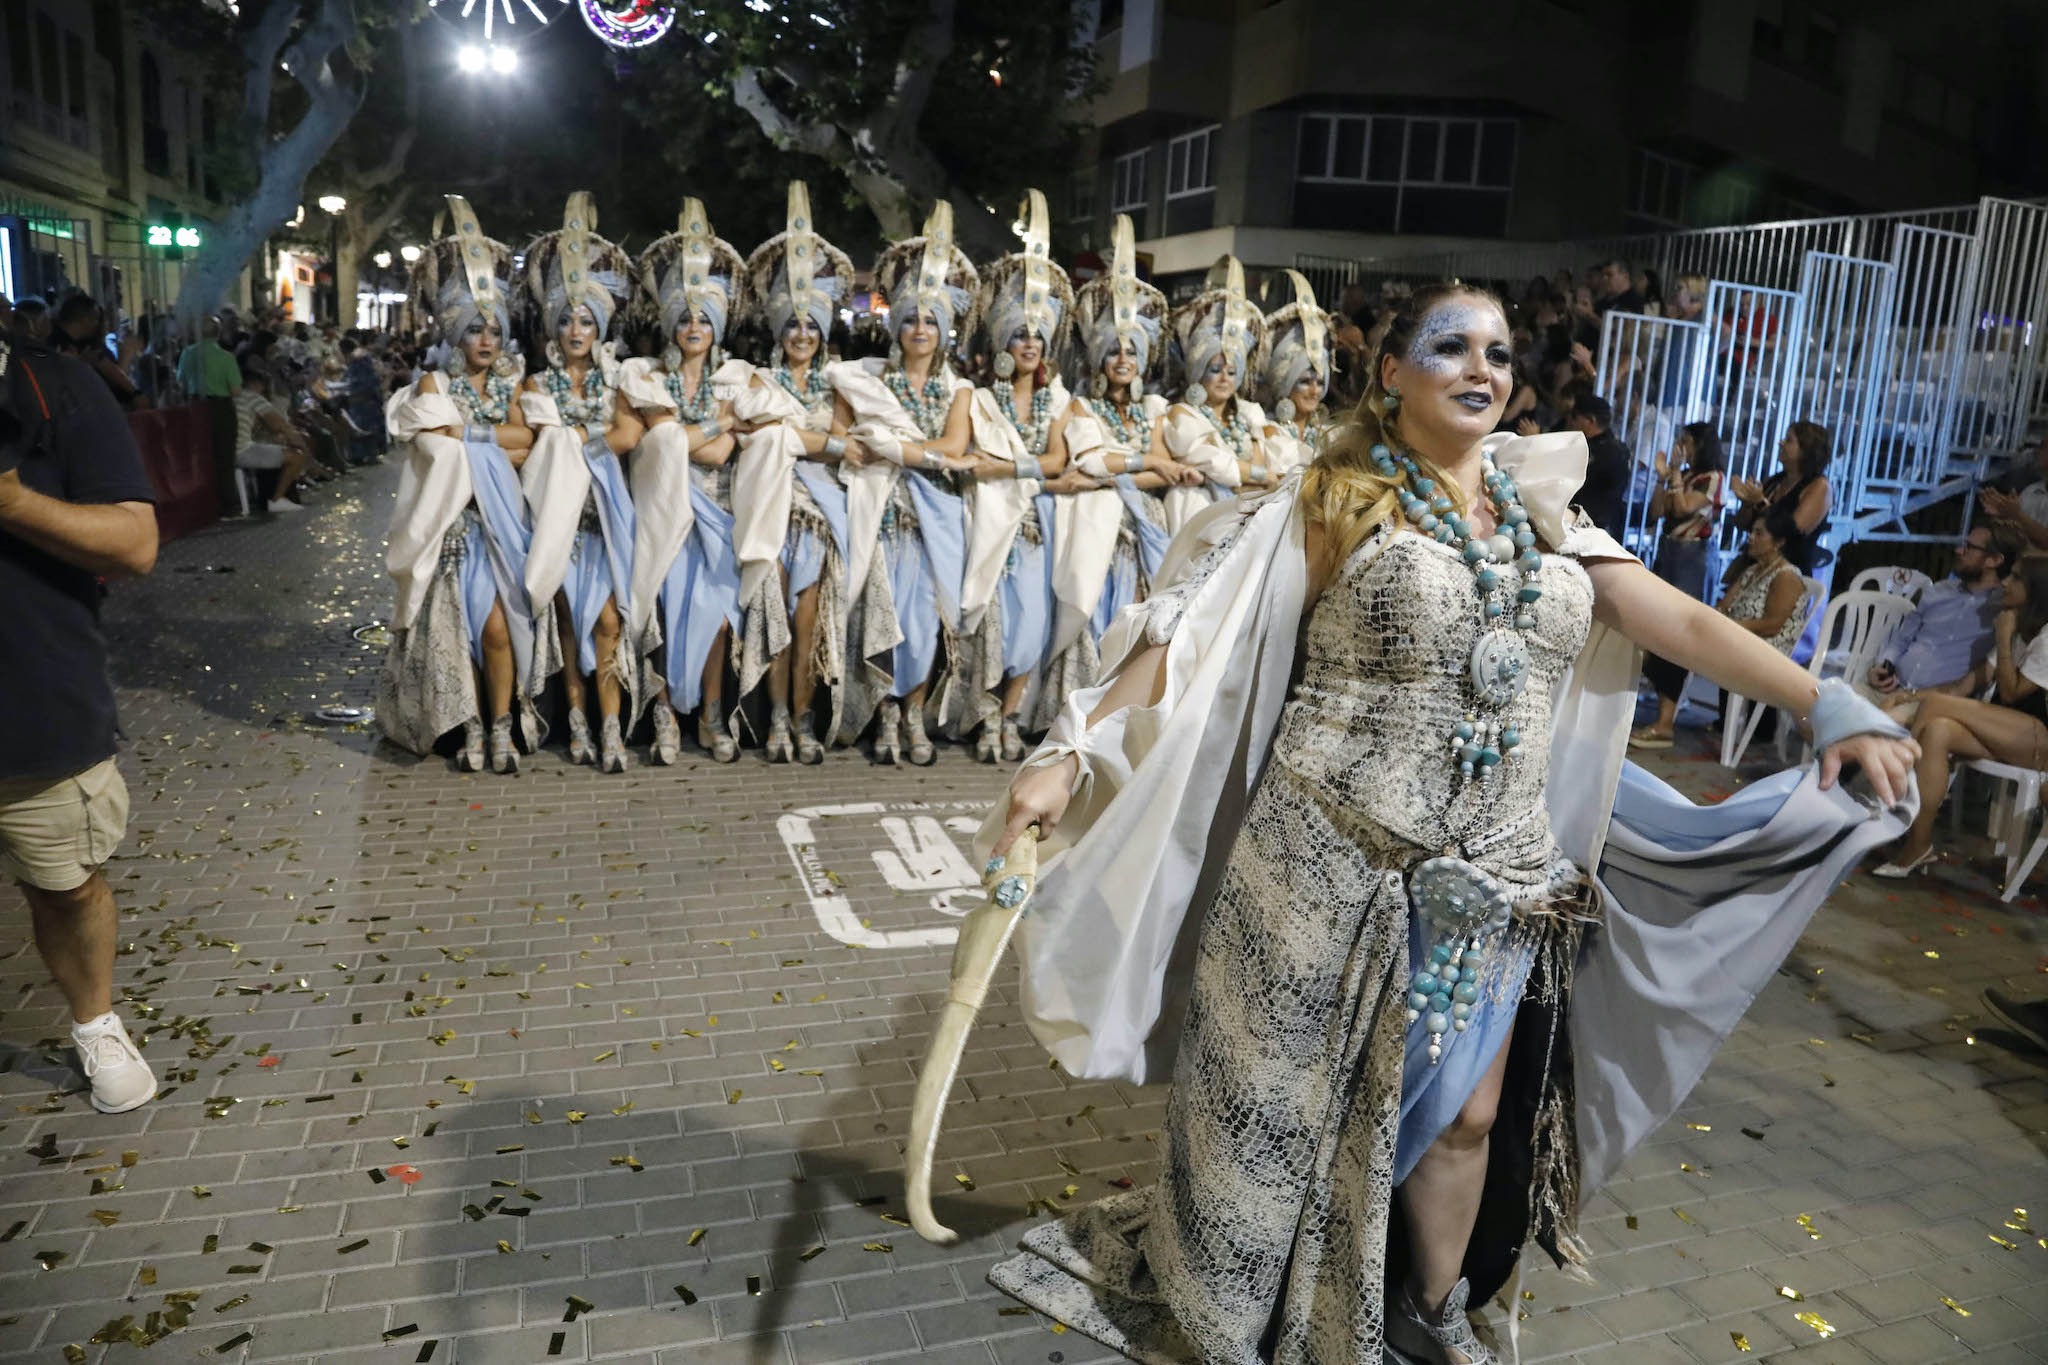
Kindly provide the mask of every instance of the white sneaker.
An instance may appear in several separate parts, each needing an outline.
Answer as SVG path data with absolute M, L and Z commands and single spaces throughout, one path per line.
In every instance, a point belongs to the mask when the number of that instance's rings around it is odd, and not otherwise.
M 297 513 L 306 510 L 303 506 L 288 499 L 272 499 L 267 505 L 267 510 L 272 513 Z
M 111 1114 L 130 1111 L 157 1096 L 158 1080 L 126 1032 L 120 1017 L 110 1012 L 95 1020 L 73 1026 L 72 1037 L 85 1073 L 91 1084 L 91 1101 L 98 1111 Z

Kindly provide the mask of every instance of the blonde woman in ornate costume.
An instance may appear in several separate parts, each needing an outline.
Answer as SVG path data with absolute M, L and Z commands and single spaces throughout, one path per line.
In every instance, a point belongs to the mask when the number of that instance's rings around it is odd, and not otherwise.
M 1201 473 L 1170 458 L 1160 435 L 1167 402 L 1147 389 L 1147 377 L 1164 357 L 1160 331 L 1169 308 L 1161 291 L 1137 279 L 1133 224 L 1127 215 L 1117 215 L 1108 271 L 1084 284 L 1077 297 L 1077 327 L 1088 384 L 1064 415 L 1063 441 L 1076 469 L 1104 485 L 1104 494 L 1078 494 L 1057 503 L 1055 541 L 1060 553 L 1055 577 L 1060 610 L 1038 714 L 1056 716 L 1073 689 L 1092 685 L 1099 667 L 1099 641 L 1120 610 L 1145 596 L 1169 543 L 1163 494 L 1167 488 L 1201 485 Z M 1115 514 L 1105 537 L 1089 503 L 1107 497 Z
M 835 422 L 850 435 L 842 476 L 848 492 L 847 579 L 851 596 L 841 738 L 849 743 L 879 710 L 874 752 L 877 762 L 930 765 L 937 755 L 926 728 L 925 702 L 942 638 L 957 651 L 967 532 L 965 507 L 952 481 L 975 466 L 967 457 L 970 385 L 947 362 L 957 321 L 963 320 L 979 276 L 954 241 L 951 206 L 940 200 L 919 235 L 885 249 L 874 268 L 876 287 L 886 297 L 893 338 L 889 360 L 838 361 L 826 367 L 837 401 Z
M 739 569 L 733 551 L 732 458 L 736 448 L 732 402 L 752 376 L 752 366 L 723 357 L 720 347 L 731 318 L 747 306 L 744 266 L 734 248 L 713 233 L 701 201 L 686 198 L 676 232 L 660 238 L 642 254 L 639 276 L 644 306 L 658 317 L 666 346 L 660 358 L 634 358 L 623 366 L 621 388 L 647 429 L 633 458 L 631 488 L 639 519 L 634 562 L 633 629 L 639 637 L 665 641 L 663 680 L 656 693 L 656 762 L 674 763 L 679 747 L 672 721 L 676 713 L 698 712 L 697 741 L 718 763 L 736 762 L 739 746 L 729 730 L 723 691 L 727 641 L 741 622 Z
M 533 703 L 558 659 L 545 626 L 545 602 L 539 631 L 524 583 L 531 530 L 518 472 L 534 439 L 514 400 L 521 367 L 507 352 L 509 248 L 484 236 L 466 200 L 450 194 L 446 205 L 454 230 L 429 246 L 412 272 L 411 296 L 427 307 L 447 355 L 445 364 L 395 394 L 387 405 L 388 428 L 407 451 L 388 541 L 387 562 L 396 587 L 392 640 L 380 682 L 377 716 L 385 737 L 414 753 L 427 754 L 440 736 L 459 727 L 464 733 L 458 763 L 473 772 L 485 767 L 485 718 L 489 718 L 490 766 L 501 774 L 517 770 L 514 707 L 527 749 L 537 748 L 546 730 Z
M 1158 1148 L 1159 1181 L 1033 1228 L 993 1283 L 1136 1360 L 1214 1365 L 1379 1365 L 1384 1347 L 1430 1365 L 1491 1362 L 1464 1311 L 1504 1285 L 1528 1240 L 1572 1260 L 1576 1207 L 1682 1100 L 1833 884 L 1900 827 L 1915 746 L 1839 680 L 1821 684 L 1748 632 L 1668 587 L 1567 505 L 1585 475 L 1577 434 L 1506 440 L 1491 435 L 1511 390 L 1511 335 L 1496 299 L 1452 284 L 1415 292 L 1374 357 L 1366 403 L 1305 474 L 1199 517 L 1172 546 L 1155 595 L 1121 617 L 1104 644 L 1109 682 L 1076 695 L 983 833 L 997 859 L 1033 824 L 1052 855 L 1018 929 L 1026 1020 L 1070 1075 L 1174 1080 Z M 1701 809 L 1623 761 L 1640 645 L 1810 722 L 1820 760 Z M 1834 781 L 1846 762 L 1860 764 L 1878 800 L 1858 799 Z
M 1265 341 L 1253 363 L 1254 372 L 1260 375 L 1271 430 L 1268 444 L 1284 452 L 1276 455 L 1276 463 L 1285 470 L 1307 466 L 1322 449 L 1332 428 L 1323 405 L 1334 363 L 1331 339 L 1332 316 L 1321 309 L 1306 278 L 1293 268 L 1284 272 L 1293 289 L 1293 300 L 1265 317 Z
M 569 197 L 561 230 L 542 235 L 526 248 L 523 302 L 527 334 L 545 340 L 546 369 L 528 376 L 519 400 L 536 442 L 521 474 L 535 529 L 525 579 L 531 601 L 553 601 L 561 640 L 569 718 L 569 757 L 573 763 L 599 762 L 606 772 L 624 772 L 627 762 L 624 734 L 637 722 L 644 696 L 640 640 L 623 627 L 630 610 L 636 518 L 620 457 L 638 444 L 644 428 L 619 392 L 619 363 L 606 337 L 628 290 L 632 263 L 617 247 L 596 234 L 596 212 L 588 194 L 580 191 Z M 600 749 L 589 732 L 587 680 L 594 675 L 600 716 Z
M 1060 552 L 1080 548 L 1086 533 L 1067 507 L 1068 546 L 1054 545 L 1055 502 L 1084 496 L 1101 485 L 1068 465 L 1061 432 L 1072 399 L 1051 368 L 1073 308 L 1073 293 L 1065 272 L 1050 259 L 1049 213 L 1042 192 L 1030 190 L 1020 224 L 1025 247 L 985 268 L 971 336 L 984 329 L 993 355 L 994 383 L 974 390 L 970 404 L 975 483 L 971 491 L 969 548 L 962 597 L 964 647 L 951 661 L 966 713 L 949 717 L 962 731 L 979 726 L 975 755 L 983 762 L 1016 761 L 1025 751 L 1019 727 L 1028 687 L 1052 651 L 1056 607 L 1055 572 Z M 1113 541 L 1118 512 L 1114 503 L 1096 503 L 1094 525 Z
M 1268 446 L 1268 424 L 1262 410 L 1239 391 L 1249 381 L 1251 357 L 1264 338 L 1264 318 L 1245 296 L 1242 266 L 1228 255 L 1211 271 L 1211 287 L 1172 314 L 1171 324 L 1185 381 L 1184 394 L 1166 412 L 1162 437 L 1173 460 L 1202 472 L 1206 486 L 1173 488 L 1165 494 L 1169 529 L 1176 532 L 1198 512 L 1231 492 L 1271 490 L 1285 471 L 1276 464 L 1282 452 Z
M 745 268 L 756 305 L 775 340 L 772 365 L 755 371 L 734 400 L 735 428 L 742 433 L 733 484 L 734 536 L 744 617 L 738 671 L 743 698 L 766 676 L 772 705 L 766 755 L 771 762 L 821 763 L 824 755 L 810 712 L 818 683 L 838 690 L 844 667 L 847 590 L 845 563 L 847 501 L 835 469 L 847 456 L 849 440 L 835 421 L 835 397 L 825 377 L 824 347 L 837 309 L 850 291 L 854 270 L 848 257 L 816 233 L 804 182 L 790 183 L 785 231 L 756 248 Z M 825 734 L 838 733 L 837 705 Z

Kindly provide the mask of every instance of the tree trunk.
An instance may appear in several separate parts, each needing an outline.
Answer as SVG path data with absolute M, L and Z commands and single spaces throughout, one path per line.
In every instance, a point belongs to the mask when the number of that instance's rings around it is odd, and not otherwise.
M 254 192 L 210 231 L 183 275 L 174 311 L 187 335 L 196 335 L 200 318 L 220 304 L 255 251 L 278 225 L 294 217 L 306 178 L 346 128 L 361 102 L 361 79 L 340 80 L 328 59 L 354 40 L 358 28 L 350 0 L 323 0 L 318 16 L 291 45 L 284 64 L 310 96 L 306 113 L 283 138 L 265 144 L 259 157 L 260 179 Z M 267 92 L 284 33 L 266 18 L 252 34 L 245 50 L 250 63 L 246 78 L 253 101 L 257 91 Z M 260 122 L 254 130 L 259 137 L 267 135 Z M 288 9 L 282 0 L 273 5 Z

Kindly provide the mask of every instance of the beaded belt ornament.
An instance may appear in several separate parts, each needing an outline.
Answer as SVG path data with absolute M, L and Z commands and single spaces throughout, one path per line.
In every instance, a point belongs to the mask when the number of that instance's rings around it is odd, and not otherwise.
M 1468 861 L 1448 855 L 1425 859 L 1407 878 L 1407 891 L 1413 908 L 1436 933 L 1427 965 L 1412 977 L 1408 1023 L 1421 1019 L 1431 1038 L 1428 1051 L 1432 1064 L 1440 1062 L 1443 1034 L 1467 1030 L 1479 996 L 1479 979 L 1487 961 L 1487 940 L 1506 928 L 1513 919 L 1513 892 L 1506 882 Z

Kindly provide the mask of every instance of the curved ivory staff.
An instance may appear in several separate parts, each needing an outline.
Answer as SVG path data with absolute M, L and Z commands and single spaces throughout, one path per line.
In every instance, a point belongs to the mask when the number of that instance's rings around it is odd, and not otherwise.
M 941 1114 L 957 1071 L 969 1032 L 987 995 L 996 967 L 1026 909 L 1037 875 L 1038 828 L 1034 825 L 1023 832 L 1003 860 L 992 860 L 984 876 L 993 881 L 987 905 L 970 912 L 962 924 L 952 961 L 949 987 L 913 1099 L 909 1145 L 906 1154 L 907 1207 L 912 1226 L 921 1237 L 934 1244 L 952 1245 L 960 1235 L 938 1222 L 931 1208 L 931 1173 Z

